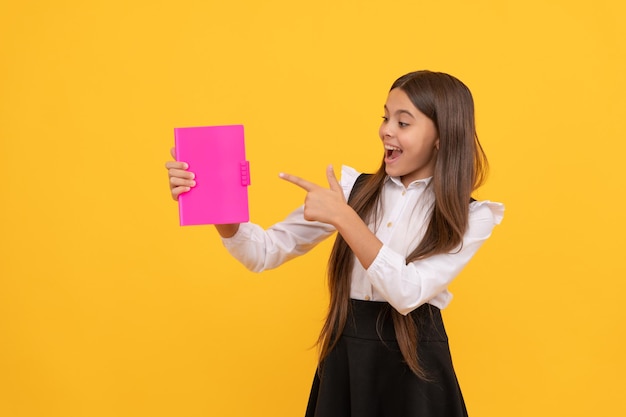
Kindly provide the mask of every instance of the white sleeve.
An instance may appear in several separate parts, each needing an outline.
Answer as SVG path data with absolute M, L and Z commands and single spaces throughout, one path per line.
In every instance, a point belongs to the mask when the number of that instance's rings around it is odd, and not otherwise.
M 275 268 L 295 257 L 306 253 L 319 243 L 335 232 L 334 226 L 325 223 L 308 221 L 304 219 L 304 206 L 301 206 L 288 215 L 286 219 L 272 226 L 265 230 L 258 225 L 251 223 L 241 223 L 238 232 L 230 238 L 222 238 L 222 242 L 231 255 L 241 262 L 245 267 L 254 272 L 260 272 L 264 270 Z M 347 198 L 359 173 L 348 167 L 342 167 L 341 185 Z
M 405 315 L 428 301 L 445 290 L 452 281 L 461 271 L 486 240 L 490 237 L 492 230 L 503 218 L 504 208 L 503 204 L 486 201 L 470 203 L 469 224 L 461 245 L 457 250 L 444 254 L 438 254 L 406 264 L 405 257 L 386 246 L 382 247 L 374 261 L 367 270 L 367 275 L 372 285 L 396 310 Z

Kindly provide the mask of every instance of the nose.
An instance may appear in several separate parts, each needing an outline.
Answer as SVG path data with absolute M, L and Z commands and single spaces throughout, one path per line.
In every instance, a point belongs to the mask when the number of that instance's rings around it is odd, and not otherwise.
M 383 120 L 379 129 L 379 134 L 381 138 L 381 139 L 388 138 L 393 136 L 393 130 L 389 121 L 385 121 Z

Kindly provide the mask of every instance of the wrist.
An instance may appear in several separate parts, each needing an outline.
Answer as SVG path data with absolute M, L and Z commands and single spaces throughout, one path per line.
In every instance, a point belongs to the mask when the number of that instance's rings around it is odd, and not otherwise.
M 235 224 L 216 224 L 215 227 L 217 231 L 223 239 L 224 238 L 229 238 L 234 236 L 237 232 L 239 228 L 239 224 L 237 223 Z
M 350 205 L 346 204 L 341 210 L 337 212 L 333 220 L 333 226 L 339 231 L 345 228 L 350 228 L 352 224 L 353 226 L 355 221 L 362 221 L 358 215 Z

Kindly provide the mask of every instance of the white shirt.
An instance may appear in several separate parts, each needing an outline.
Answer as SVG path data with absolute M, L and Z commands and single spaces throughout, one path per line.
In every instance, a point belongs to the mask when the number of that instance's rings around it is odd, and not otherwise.
M 383 244 L 376 258 L 367 270 L 355 259 L 351 283 L 351 298 L 360 300 L 387 301 L 402 314 L 406 315 L 423 304 L 428 303 L 442 309 L 450 303 L 452 295 L 448 290 L 448 286 L 491 234 L 493 227 L 502 221 L 504 210 L 503 204 L 487 201 L 476 201 L 469 204 L 469 223 L 461 245 L 450 253 L 435 255 L 406 264 L 405 259 L 415 248 L 424 235 L 435 194 L 428 185 L 431 178 L 414 181 L 405 188 L 399 178 L 388 177 L 382 189 L 380 219 L 369 227 Z M 295 257 L 304 254 L 336 231 L 332 225 L 304 220 L 302 205 L 282 221 L 265 230 L 253 223 L 242 223 L 234 237 L 222 239 L 224 245 L 231 254 L 250 270 L 256 272 L 274 268 Z M 357 178 L 360 174 L 352 168 L 343 166 L 340 184 L 347 199 Z

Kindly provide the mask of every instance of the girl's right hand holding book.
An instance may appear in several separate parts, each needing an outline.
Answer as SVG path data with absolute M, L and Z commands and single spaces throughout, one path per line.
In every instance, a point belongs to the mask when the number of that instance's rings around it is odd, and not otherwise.
M 168 172 L 170 191 L 172 198 L 177 201 L 179 195 L 190 190 L 196 184 L 194 180 L 195 176 L 194 173 L 187 171 L 188 167 L 187 163 L 173 160 L 175 161 L 168 161 L 165 166 L 167 168 Z M 171 148 L 171 156 L 175 159 L 175 149 Z
M 195 174 L 186 170 L 189 168 L 187 163 L 174 160 L 175 161 L 168 161 L 165 165 L 168 171 L 169 183 L 171 197 L 177 202 L 180 194 L 187 192 L 196 185 L 195 180 Z M 216 224 L 215 226 L 219 234 L 224 238 L 232 237 L 239 230 L 239 224 Z M 171 148 L 171 156 L 175 159 L 175 149 Z

